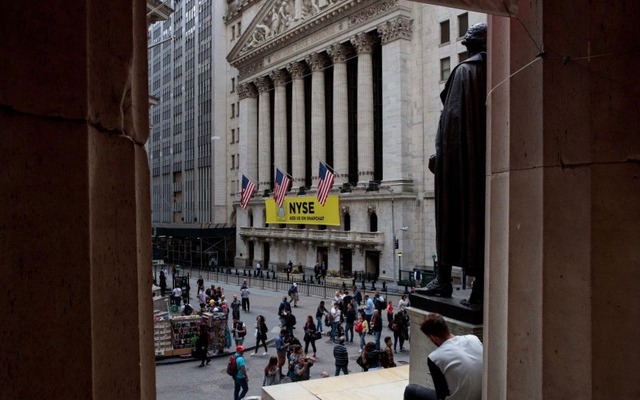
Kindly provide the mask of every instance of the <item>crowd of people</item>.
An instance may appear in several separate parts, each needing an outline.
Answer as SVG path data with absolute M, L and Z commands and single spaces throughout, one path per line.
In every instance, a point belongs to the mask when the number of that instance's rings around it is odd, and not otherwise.
M 287 296 L 283 296 L 277 311 L 280 322 L 280 331 L 275 340 L 275 354 L 269 358 L 264 368 L 262 387 L 282 383 L 309 380 L 312 368 L 318 359 L 316 341 L 328 336 L 327 342 L 333 344 L 333 355 L 335 362 L 335 375 L 350 373 L 348 344 L 353 343 L 356 335 L 360 337 L 356 361 L 362 371 L 374 371 L 379 369 L 395 367 L 394 353 L 404 351 L 404 345 L 409 336 L 408 300 L 406 295 L 402 295 L 396 306 L 378 291 L 362 296 L 358 289 L 336 291 L 328 308 L 325 300 L 320 300 L 314 315 L 306 315 L 302 329 L 296 329 L 297 319 L 292 309 L 296 307 L 299 300 L 296 284 L 292 284 Z M 477 393 L 482 362 L 482 345 L 474 335 L 455 336 L 450 333 L 443 318 L 437 314 L 429 314 L 419 329 L 439 348 L 429 355 L 428 364 L 436 390 L 410 385 L 405 392 L 405 399 L 410 400 L 418 398 L 445 398 L 447 393 L 463 391 Z M 242 399 L 248 387 L 247 363 L 244 359 L 245 339 L 252 330 L 242 319 L 240 314 L 250 312 L 249 289 L 246 279 L 240 287 L 240 300 L 237 294 L 233 294 L 233 300 L 228 304 L 222 289 L 213 285 L 206 290 L 202 278 L 198 280 L 198 299 L 201 312 L 209 311 L 230 314 L 232 322 L 228 325 L 227 348 L 231 346 L 231 338 L 237 348 L 235 354 L 239 367 L 234 379 L 236 399 Z M 257 355 L 263 349 L 262 356 L 270 355 L 267 343 L 269 329 L 263 315 L 257 315 L 254 324 L 255 350 L 251 355 Z M 209 342 L 208 332 L 204 324 L 196 341 L 194 354 L 200 361 L 200 368 L 208 365 L 211 360 L 206 350 Z M 461 359 L 464 367 L 464 373 L 474 377 L 470 383 L 460 379 L 460 371 L 449 369 L 446 362 L 452 357 Z M 385 325 L 394 336 L 381 337 Z M 329 376 L 329 372 L 322 372 L 321 376 Z M 301 337 L 295 335 L 300 331 Z

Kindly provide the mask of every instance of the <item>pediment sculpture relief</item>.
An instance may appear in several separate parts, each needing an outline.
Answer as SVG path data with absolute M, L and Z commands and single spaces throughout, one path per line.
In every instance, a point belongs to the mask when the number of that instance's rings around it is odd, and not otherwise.
M 240 52 L 243 53 L 258 47 L 270 39 L 310 19 L 332 5 L 345 1 L 347 0 L 279 0 L 274 2 L 272 7 L 266 14 L 262 21 L 256 25 L 250 38 Z

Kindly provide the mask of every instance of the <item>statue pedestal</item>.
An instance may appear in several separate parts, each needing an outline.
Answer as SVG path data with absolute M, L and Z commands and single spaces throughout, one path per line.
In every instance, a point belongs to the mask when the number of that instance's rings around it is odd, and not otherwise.
M 463 306 L 460 302 L 463 300 L 468 299 L 471 293 L 471 289 L 462 290 L 462 289 L 454 290 L 451 298 L 444 298 L 436 296 L 428 296 L 418 293 L 411 293 L 409 297 L 411 306 L 430 312 L 435 312 L 440 314 L 444 317 L 459 321 L 473 325 L 482 325 L 483 321 L 483 313 L 482 309 L 478 310 L 474 310 Z

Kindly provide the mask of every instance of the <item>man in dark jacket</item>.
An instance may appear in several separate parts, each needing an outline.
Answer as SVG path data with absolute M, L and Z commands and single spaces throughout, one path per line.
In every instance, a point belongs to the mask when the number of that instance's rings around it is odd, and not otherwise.
M 338 344 L 334 345 L 333 353 L 335 360 L 335 365 L 336 369 L 335 372 L 335 376 L 339 375 L 341 370 L 346 376 L 348 373 L 348 361 L 349 363 L 348 353 L 347 349 L 344 344 L 345 342 L 345 337 L 341 336 L 338 340 Z
M 463 300 L 463 304 L 481 309 L 483 296 L 484 260 L 484 230 L 486 143 L 486 48 L 487 24 L 479 23 L 469 28 L 462 42 L 467 48 L 469 57 L 453 69 L 441 95 L 443 107 L 436 138 L 436 154 L 429 159 L 429 168 L 435 175 L 436 242 L 438 262 L 438 276 L 418 293 L 448 297 L 452 296 L 451 269 L 453 265 L 462 267 L 468 275 L 477 277 L 469 300 Z

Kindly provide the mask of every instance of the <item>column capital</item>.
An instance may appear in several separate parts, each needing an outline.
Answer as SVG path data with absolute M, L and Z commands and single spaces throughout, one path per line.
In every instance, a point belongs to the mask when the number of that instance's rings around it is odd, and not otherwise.
M 328 61 L 327 56 L 323 53 L 313 53 L 308 55 L 305 59 L 306 62 L 309 66 L 311 68 L 312 72 L 316 72 L 320 71 L 324 69 Z
M 340 43 L 336 43 L 327 48 L 327 52 L 331 58 L 332 62 L 335 64 L 341 63 L 345 63 L 348 55 L 349 55 L 349 49 L 344 44 Z
M 271 72 L 269 75 L 274 84 L 274 86 L 284 86 L 286 83 L 288 75 L 287 74 L 286 70 L 282 69 L 278 69 Z
M 357 54 L 369 54 L 372 52 L 373 44 L 375 43 L 375 39 L 370 33 L 362 32 L 357 34 L 353 37 L 350 40 L 356 50 Z
M 413 19 L 403 16 L 398 16 L 397 18 L 387 21 L 378 27 L 378 31 L 383 45 L 398 39 L 403 39 L 410 40 L 412 36 Z
M 249 82 L 245 83 L 239 84 L 237 88 L 238 94 L 239 99 L 242 100 L 249 98 L 256 98 L 258 94 L 257 88 L 256 87 L 253 83 Z
M 307 69 L 305 63 L 300 61 L 295 61 L 297 62 L 292 62 L 288 64 L 286 68 L 290 75 L 291 75 L 292 79 L 302 79 L 307 71 Z
M 258 77 L 254 82 L 254 83 L 257 88 L 259 93 L 265 93 L 269 91 L 271 86 L 271 82 L 269 78 L 266 76 L 262 76 L 264 77 Z

